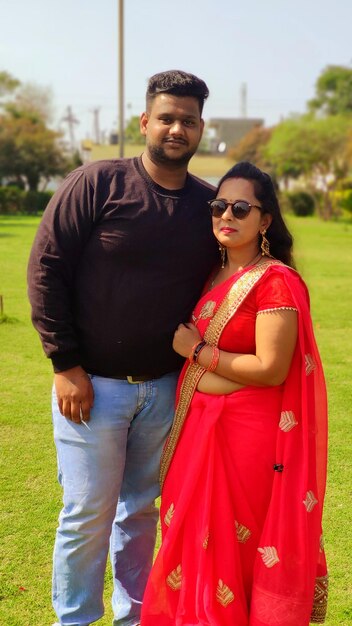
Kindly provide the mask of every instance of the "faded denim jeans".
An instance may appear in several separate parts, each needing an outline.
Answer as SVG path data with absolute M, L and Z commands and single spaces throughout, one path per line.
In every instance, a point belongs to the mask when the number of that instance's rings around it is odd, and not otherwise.
M 87 626 L 100 618 L 104 612 L 103 599 L 104 576 L 109 547 L 113 570 L 114 588 L 112 602 L 115 626 L 134 626 L 138 624 L 144 590 L 152 563 L 158 514 L 154 501 L 159 494 L 159 469 L 161 452 L 173 418 L 177 373 L 170 373 L 159 379 L 132 385 L 128 381 L 91 376 L 95 397 L 88 428 L 83 424 L 76 424 L 64 418 L 59 412 L 54 391 L 53 396 L 54 437 L 57 450 L 59 481 L 63 489 L 63 508 L 60 514 L 54 552 L 53 587 L 53 603 L 60 625 L 71 626 Z

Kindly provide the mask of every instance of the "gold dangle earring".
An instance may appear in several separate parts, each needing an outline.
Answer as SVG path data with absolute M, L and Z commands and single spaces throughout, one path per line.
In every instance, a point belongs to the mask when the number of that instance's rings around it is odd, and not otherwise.
M 266 256 L 271 257 L 270 250 L 270 245 L 268 240 L 265 236 L 267 231 L 265 230 L 267 229 L 262 229 L 264 230 L 260 233 L 262 237 L 261 246 L 260 245 L 262 253 L 261 251 L 262 256 Z
M 221 260 L 221 269 L 224 269 L 225 267 L 226 260 L 227 256 L 226 247 L 225 247 L 220 244 L 219 243 L 219 248 Z

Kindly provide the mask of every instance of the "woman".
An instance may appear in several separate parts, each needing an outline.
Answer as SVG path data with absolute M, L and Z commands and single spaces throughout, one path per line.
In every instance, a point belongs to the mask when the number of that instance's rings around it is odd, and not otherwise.
M 249 163 L 243 162 L 233 167 L 220 181 L 216 199 L 210 202 L 214 231 L 222 252 L 222 263 L 210 280 L 194 311 L 192 323 L 180 325 L 174 336 L 174 349 L 187 359 L 179 380 L 175 421 L 162 458 L 161 479 L 163 484 L 161 514 L 163 542 L 149 580 L 143 604 L 141 626 L 307 626 L 309 622 L 322 623 L 325 617 L 327 594 L 327 573 L 321 533 L 321 522 L 326 470 L 326 399 L 323 373 L 313 334 L 307 289 L 292 265 L 292 238 L 283 221 L 271 178 Z

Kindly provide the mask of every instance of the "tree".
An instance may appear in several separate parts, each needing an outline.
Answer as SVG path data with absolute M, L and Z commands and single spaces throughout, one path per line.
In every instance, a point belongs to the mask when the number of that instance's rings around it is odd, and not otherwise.
M 352 123 L 350 127 L 348 130 L 346 138 L 346 157 L 349 164 L 352 168 Z
M 347 140 L 350 123 L 346 116 L 338 115 L 321 118 L 316 118 L 310 114 L 284 121 L 275 128 L 266 149 L 266 155 L 274 167 L 278 178 L 286 179 L 290 177 L 297 178 L 302 175 L 309 176 L 316 188 L 320 188 L 324 197 L 323 213 L 326 218 L 331 217 L 334 211 L 329 192 L 335 188 L 340 180 L 346 175 L 349 167 L 349 161 L 347 151 Z
M 125 131 L 125 138 L 127 143 L 132 144 L 140 144 L 144 142 L 144 139 L 141 134 L 140 129 L 140 120 L 139 116 L 132 116 L 126 126 Z
M 67 162 L 58 143 L 59 133 L 48 129 L 43 121 L 37 120 L 25 115 L 13 116 L 8 114 L 0 117 L 0 178 L 19 181 L 24 178 L 30 191 L 37 191 L 41 178 L 48 179 L 53 176 L 65 174 Z
M 0 71 L 0 98 L 13 92 L 20 84 L 20 82 L 5 71 Z
M 53 98 L 51 89 L 47 87 L 44 88 L 33 83 L 27 83 L 21 86 L 17 91 L 15 99 L 5 105 L 5 109 L 14 114 L 18 113 L 20 115 L 24 113 L 37 119 L 40 119 L 47 124 L 51 123 L 53 119 Z
M 229 158 L 235 161 L 249 161 L 253 163 L 261 169 L 269 170 L 271 169 L 270 164 L 264 153 L 264 149 L 270 139 L 272 132 L 272 128 L 265 128 L 261 126 L 255 126 L 240 140 L 238 144 L 229 150 L 228 154 Z
M 352 114 L 352 69 L 344 66 L 331 65 L 326 68 L 317 79 L 316 86 L 316 96 L 308 104 L 309 109 L 314 112 L 319 112 L 325 115 Z
M 278 178 L 282 178 L 285 182 L 290 178 L 298 178 L 301 174 L 306 173 L 310 170 L 311 164 L 311 156 L 307 151 L 307 125 L 302 117 L 292 117 L 276 126 L 273 130 L 270 140 L 264 149 L 265 157 L 271 162 L 276 174 Z
M 23 186 L 23 180 L 31 191 L 36 191 L 42 179 L 46 180 L 57 175 L 63 175 L 69 168 L 69 162 L 60 143 L 61 134 L 48 128 L 51 110 L 51 96 L 48 91 L 34 85 L 22 85 L 14 78 L 5 72 L 0 72 L 0 92 L 5 98 L 2 104 L 2 112 L 0 116 L 0 180 L 5 179 Z

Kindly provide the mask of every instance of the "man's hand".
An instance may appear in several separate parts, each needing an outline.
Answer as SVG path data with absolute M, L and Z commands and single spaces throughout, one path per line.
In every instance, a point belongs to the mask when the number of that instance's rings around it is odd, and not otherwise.
M 190 323 L 185 324 L 181 323 L 175 332 L 173 342 L 173 348 L 176 352 L 182 356 L 187 358 L 190 354 L 192 348 L 196 343 L 201 341 L 202 338 L 198 330 L 194 324 Z
M 94 397 L 94 393 L 90 378 L 80 365 L 75 367 L 55 374 L 54 379 L 55 386 L 59 409 L 62 415 L 76 423 L 83 421 L 89 421 L 90 417 L 90 411 L 93 405 Z

